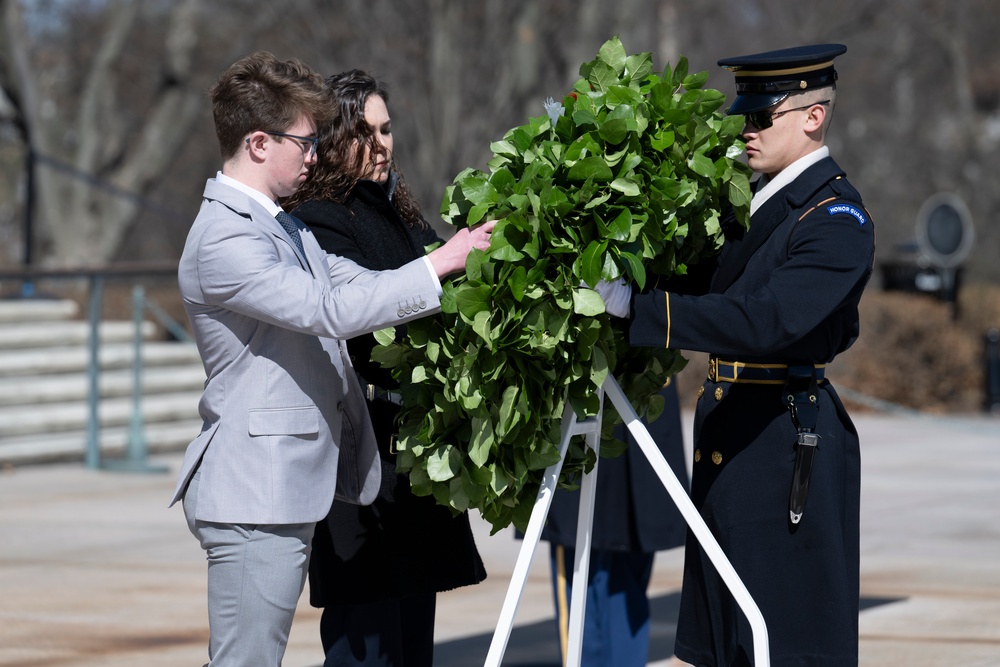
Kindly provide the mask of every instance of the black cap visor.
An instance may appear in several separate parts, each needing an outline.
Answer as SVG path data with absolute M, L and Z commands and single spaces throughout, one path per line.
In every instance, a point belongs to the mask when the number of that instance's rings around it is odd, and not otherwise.
M 779 103 L 789 96 L 788 92 L 766 94 L 762 93 L 748 94 L 739 94 L 733 103 L 727 111 L 727 115 L 743 115 L 766 109 Z

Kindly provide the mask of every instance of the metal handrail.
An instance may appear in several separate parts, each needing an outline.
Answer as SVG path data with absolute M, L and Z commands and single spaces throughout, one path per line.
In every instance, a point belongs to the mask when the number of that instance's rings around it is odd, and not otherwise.
M 154 276 L 177 276 L 177 262 L 123 262 L 103 266 L 81 267 L 46 268 L 42 267 L 0 268 L 0 282 L 9 281 L 17 281 L 21 282 L 48 279 L 69 279 L 90 278 L 98 276 L 105 278 L 125 278 L 145 275 Z

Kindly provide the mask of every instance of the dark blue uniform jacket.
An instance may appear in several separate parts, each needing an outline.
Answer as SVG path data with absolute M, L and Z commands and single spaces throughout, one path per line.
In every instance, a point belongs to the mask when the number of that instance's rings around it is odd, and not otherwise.
M 824 363 L 851 345 L 858 335 L 857 303 L 872 271 L 875 240 L 874 227 L 859 195 L 833 160 L 828 157 L 808 169 L 786 188 L 770 198 L 754 216 L 748 232 L 725 243 L 707 295 L 687 296 L 654 290 L 636 297 L 629 341 L 636 346 L 660 346 L 706 352 L 745 362 Z
M 783 400 L 782 386 L 705 381 L 695 417 L 692 499 L 763 614 L 768 627 L 772 666 L 811 665 L 826 667 L 857 664 L 858 564 L 859 557 L 860 449 L 856 431 L 829 381 L 820 381 L 817 432 L 820 436 L 804 516 L 797 526 L 789 522 L 788 501 L 795 458 L 796 430 Z M 731 234 L 703 285 L 684 294 L 654 290 L 634 296 L 630 344 L 703 351 L 729 361 L 776 364 L 825 364 L 850 346 L 859 334 L 857 305 L 874 266 L 875 236 L 873 224 L 858 194 L 833 160 L 825 157 L 767 200 L 753 215 L 748 232 Z M 749 665 L 754 648 L 749 625 L 694 538 L 688 537 L 681 607 L 675 651 L 682 660 L 699 665 Z

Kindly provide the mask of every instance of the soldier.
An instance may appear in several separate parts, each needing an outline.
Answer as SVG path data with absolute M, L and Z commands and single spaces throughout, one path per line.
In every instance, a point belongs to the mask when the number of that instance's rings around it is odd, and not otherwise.
M 697 291 L 650 290 L 633 296 L 621 283 L 597 286 L 612 313 L 630 316 L 630 344 L 709 352 L 710 369 L 700 394 L 695 418 L 692 499 L 759 607 L 768 626 L 771 666 L 858 664 L 860 454 L 858 434 L 835 390 L 824 376 L 825 366 L 857 339 L 859 326 L 857 306 L 872 271 L 875 246 L 874 226 L 859 194 L 830 156 L 825 141 L 836 101 L 834 58 L 846 52 L 844 45 L 828 44 L 791 48 L 718 61 L 736 74 L 737 98 L 727 113 L 743 115 L 748 164 L 756 173 L 749 231 L 728 223 L 724 247 Z M 687 541 L 681 605 L 675 650 L 677 658 L 702 667 L 752 665 L 753 641 L 749 624 L 695 538 Z

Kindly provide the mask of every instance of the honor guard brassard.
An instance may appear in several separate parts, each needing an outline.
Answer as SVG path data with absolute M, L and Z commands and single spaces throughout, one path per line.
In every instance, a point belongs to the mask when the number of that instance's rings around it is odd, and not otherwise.
M 803 46 L 723 59 L 718 61 L 718 65 L 734 72 L 736 85 L 737 98 L 726 113 L 730 115 L 743 115 L 763 110 L 779 103 L 791 93 L 830 86 L 836 82 L 837 76 L 833 63 L 834 58 L 845 53 L 848 48 L 840 43 Z

